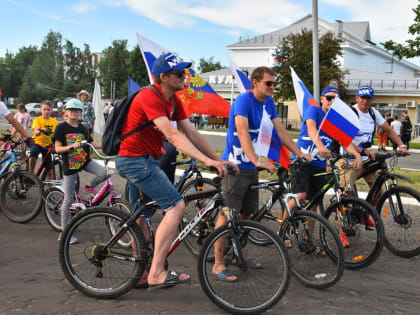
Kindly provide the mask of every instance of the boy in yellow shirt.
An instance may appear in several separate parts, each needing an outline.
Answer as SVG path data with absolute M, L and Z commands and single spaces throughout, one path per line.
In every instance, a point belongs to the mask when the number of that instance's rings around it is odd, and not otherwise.
M 53 105 L 50 100 L 45 100 L 41 102 L 41 116 L 35 118 L 32 125 L 32 129 L 34 133 L 33 137 L 36 142 L 31 146 L 29 162 L 29 167 L 32 172 L 34 172 L 35 167 L 38 156 L 40 152 L 44 158 L 49 146 L 52 144 L 52 135 L 58 123 L 55 119 L 51 117 Z M 52 171 L 50 170 L 47 177 L 49 179 L 51 179 Z

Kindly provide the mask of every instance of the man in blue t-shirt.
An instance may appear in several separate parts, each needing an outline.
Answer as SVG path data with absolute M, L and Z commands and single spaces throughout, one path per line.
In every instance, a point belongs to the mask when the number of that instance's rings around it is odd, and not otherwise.
M 225 150 L 221 159 L 232 162 L 240 168 L 240 174 L 228 174 L 223 183 L 223 189 L 226 194 L 226 199 L 229 207 L 240 211 L 242 219 L 248 218 L 252 211 L 258 208 L 258 191 L 249 190 L 249 186 L 258 182 L 258 172 L 257 167 L 266 169 L 272 174 L 276 171 L 276 167 L 268 162 L 260 161 L 254 149 L 254 145 L 257 139 L 264 111 L 266 111 L 282 142 L 287 148 L 295 154 L 310 159 L 309 155 L 301 152 L 283 126 L 277 114 L 272 96 L 276 85 L 275 76 L 273 70 L 267 67 L 257 67 L 251 75 L 252 90 L 238 96 L 230 108 L 228 131 Z M 238 279 L 227 268 L 223 259 L 223 252 L 224 244 L 220 242 L 215 244 L 215 264 L 212 271 L 214 276 L 227 281 L 235 281 Z M 248 257 L 247 263 L 249 268 L 262 268 L 254 259 Z M 216 224 L 216 229 L 227 221 L 224 215 L 219 215 Z
M 302 125 L 297 145 L 301 151 L 312 155 L 312 162 L 303 164 L 291 164 L 290 170 L 291 176 L 291 186 L 292 192 L 297 194 L 298 199 L 300 203 L 311 199 L 326 183 L 324 176 L 313 177 L 314 174 L 325 172 L 328 158 L 332 157 L 330 150 L 333 140 L 331 137 L 321 130 L 318 132 L 321 123 L 337 95 L 341 95 L 340 91 L 334 87 L 328 86 L 321 92 L 321 106 L 311 106 L 304 112 Z M 351 144 L 345 149 L 348 153 L 352 154 L 356 157 L 354 167 L 358 169 L 361 165 L 361 157 Z M 292 198 L 289 202 L 289 206 L 292 210 L 296 203 Z M 290 240 L 285 241 L 286 246 L 290 246 Z M 317 204 L 311 209 L 315 211 Z

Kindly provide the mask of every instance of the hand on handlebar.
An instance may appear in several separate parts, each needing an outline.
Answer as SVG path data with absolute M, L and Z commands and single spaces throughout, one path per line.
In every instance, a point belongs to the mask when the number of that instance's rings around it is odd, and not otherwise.
M 80 142 L 76 142 L 71 145 L 71 146 L 73 149 L 77 149 L 81 147 L 82 143 Z
M 215 171 L 218 175 L 219 176 L 223 178 L 227 175 L 227 170 L 225 166 L 226 163 L 221 161 L 218 161 L 209 159 L 206 163 L 205 161 L 205 166 L 211 170 L 211 171 Z
M 260 161 L 258 166 L 261 168 L 263 168 L 267 170 L 270 174 L 274 174 L 277 170 L 277 167 L 273 164 L 267 161 L 267 162 Z
M 408 152 L 407 147 L 398 147 L 398 150 L 396 151 L 403 153 L 408 154 Z
M 302 153 L 302 156 L 301 157 L 305 159 L 306 160 L 308 161 L 306 162 L 311 162 L 312 160 L 312 156 L 310 154 L 306 153 Z

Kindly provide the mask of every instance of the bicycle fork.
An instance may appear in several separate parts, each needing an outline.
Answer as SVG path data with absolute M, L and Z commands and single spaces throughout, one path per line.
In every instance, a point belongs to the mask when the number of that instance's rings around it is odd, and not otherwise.
M 239 214 L 234 214 L 232 209 L 226 206 L 223 206 L 222 210 L 227 219 L 228 224 L 228 228 L 229 234 L 231 238 L 233 250 L 234 250 L 234 254 L 237 260 L 237 263 L 241 271 L 247 271 L 247 265 L 242 250 L 242 248 L 239 237 L 242 233 L 238 224 L 236 224 L 239 220 Z

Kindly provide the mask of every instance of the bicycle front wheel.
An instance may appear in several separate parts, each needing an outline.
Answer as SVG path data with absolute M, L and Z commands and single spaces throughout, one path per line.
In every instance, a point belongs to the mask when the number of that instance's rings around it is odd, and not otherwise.
M 53 186 L 47 189 L 44 193 L 44 213 L 47 221 L 54 230 L 58 232 L 62 232 L 61 221 L 61 207 L 64 200 L 64 194 L 63 190 L 57 187 Z
M 208 203 L 212 199 L 214 195 L 210 194 L 205 194 L 212 189 L 213 191 L 218 189 L 211 180 L 203 178 L 201 179 L 199 184 L 195 180 L 187 182 L 179 193 L 185 196 L 185 209 L 184 214 L 179 226 L 179 231 L 182 231 L 191 221 Z M 198 256 L 200 252 L 202 244 L 203 244 L 206 237 L 214 231 L 215 221 L 217 217 L 218 211 L 213 211 L 207 213 L 202 219 L 184 239 L 185 245 L 194 256 Z M 187 199 L 189 194 L 195 194 L 198 192 L 202 192 L 204 196 L 191 200 Z
M 97 298 L 107 299 L 119 297 L 135 286 L 145 269 L 147 253 L 144 237 L 137 224 L 130 225 L 128 232 L 134 243 L 133 248 L 124 248 L 116 242 L 105 249 L 111 238 L 109 231 L 108 222 L 115 220 L 122 222 L 129 217 L 126 213 L 113 208 L 101 207 L 94 207 L 81 212 L 72 219 L 63 232 L 59 246 L 59 256 L 60 264 L 66 278 L 76 289 L 89 296 Z M 79 241 L 75 244 L 69 244 L 73 236 Z
M 42 201 L 42 185 L 38 177 L 37 177 L 31 172 L 23 170 L 15 170 L 10 173 L 1 186 L 0 197 L 0 202 L 3 212 L 9 220 L 18 223 L 26 223 L 32 220 L 40 212 Z
M 234 313 L 256 313 L 263 312 L 272 307 L 281 299 L 288 289 L 290 279 L 288 255 L 284 245 L 274 233 L 260 224 L 250 221 L 239 221 L 237 225 L 238 234 L 231 235 L 227 224 L 219 228 L 206 238 L 198 260 L 198 273 L 201 286 L 211 301 L 224 310 Z M 238 278 L 236 282 L 229 282 L 220 278 L 212 272 L 214 264 L 209 258 L 214 252 L 215 244 L 229 240 L 231 245 L 228 251 L 225 250 L 224 258 L 231 261 L 234 256 L 232 241 L 236 236 L 239 240 L 239 246 L 243 256 L 248 260 L 255 259 L 263 268 L 257 269 L 248 267 L 241 269 L 233 264 L 229 266 L 229 270 Z M 262 246 L 250 241 L 248 237 L 250 233 L 261 234 L 260 238 L 270 239 L 270 245 Z
M 338 202 L 331 204 L 326 210 L 324 215 L 334 227 L 340 235 L 341 240 L 344 244 L 345 260 L 345 267 L 349 269 L 357 270 L 368 266 L 374 262 L 379 256 L 383 248 L 384 242 L 384 226 L 376 210 L 371 205 L 364 201 L 359 199 L 347 197 Z
M 291 269 L 294 276 L 306 286 L 319 289 L 323 289 L 333 286 L 341 277 L 344 271 L 344 250 L 338 234 L 329 222 L 318 214 L 310 211 L 300 210 L 302 211 L 294 211 L 292 218 L 288 217 L 283 223 L 279 232 L 279 235 L 282 240 L 289 240 L 289 244 L 288 252 L 291 263 Z
M 377 210 L 384 224 L 385 232 L 385 245 L 393 254 L 403 257 L 413 257 L 420 254 L 420 194 L 416 191 L 408 187 L 401 186 L 391 188 L 390 191 L 386 191 L 381 197 L 377 206 Z M 392 202 L 395 212 L 395 218 L 390 207 L 390 202 Z M 400 197 L 401 202 L 398 202 L 398 196 Z

